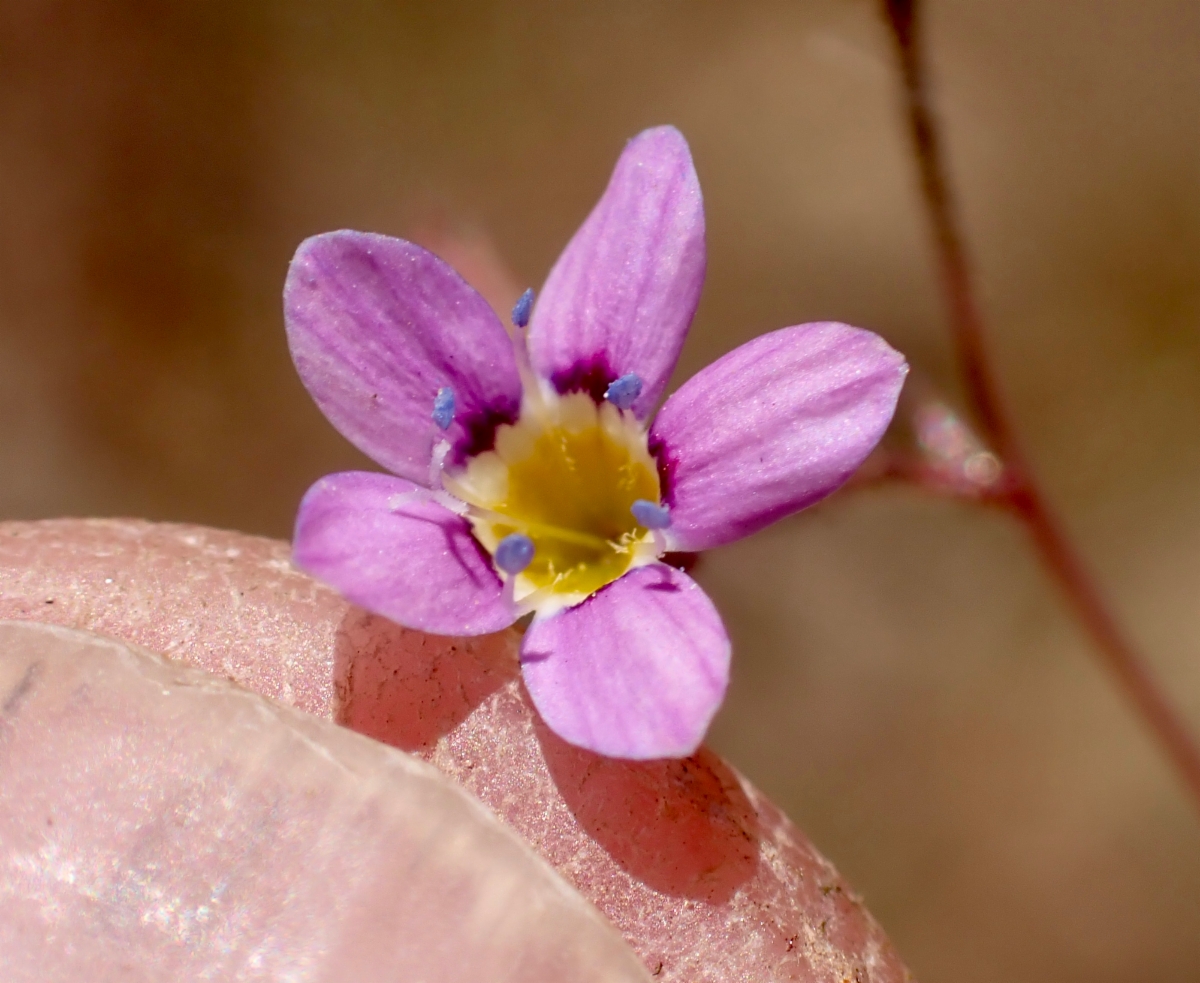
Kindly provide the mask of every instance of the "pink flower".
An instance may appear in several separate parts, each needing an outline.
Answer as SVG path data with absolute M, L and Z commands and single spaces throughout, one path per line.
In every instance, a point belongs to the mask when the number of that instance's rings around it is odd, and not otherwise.
M 726 690 L 731 644 L 712 602 L 686 574 L 660 561 L 666 551 L 697 551 L 736 540 L 828 495 L 862 462 L 889 424 L 907 368 L 902 357 L 873 333 L 829 321 L 785 328 L 752 340 L 703 370 L 670 396 L 650 426 L 697 305 L 705 270 L 704 212 L 687 143 L 674 127 L 646 130 L 628 144 L 600 201 L 553 268 L 533 310 L 530 292 L 516 305 L 510 334 L 482 297 L 436 256 L 404 240 L 349 231 L 318 235 L 299 246 L 283 295 L 290 348 L 302 380 L 332 424 L 393 475 L 358 472 L 328 475 L 308 490 L 296 518 L 295 562 L 355 603 L 417 630 L 466 635 L 496 631 L 533 611 L 520 651 L 525 684 L 544 721 L 566 741 L 610 756 L 638 759 L 684 756 L 696 750 Z

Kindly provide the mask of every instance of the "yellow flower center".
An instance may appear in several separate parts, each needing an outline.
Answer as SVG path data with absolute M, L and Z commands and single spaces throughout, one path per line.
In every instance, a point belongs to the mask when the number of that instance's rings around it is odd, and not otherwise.
M 468 513 L 476 538 L 493 554 L 504 537 L 520 532 L 534 543 L 532 562 L 514 579 L 514 600 L 526 600 L 543 611 L 574 605 L 635 566 L 652 561 L 658 553 L 652 532 L 639 525 L 630 508 L 639 498 L 658 503 L 660 491 L 657 469 L 647 447 L 647 436 L 634 415 L 607 402 L 597 405 L 585 392 L 560 396 L 544 393 L 536 400 L 527 399 L 518 422 L 497 429 L 494 449 L 471 458 L 459 473 L 442 475 L 446 489 L 472 507 Z

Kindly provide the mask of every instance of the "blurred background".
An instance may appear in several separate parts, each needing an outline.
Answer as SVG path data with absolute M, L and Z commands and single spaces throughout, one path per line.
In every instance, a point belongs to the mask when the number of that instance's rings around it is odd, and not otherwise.
M 305 235 L 345 226 L 407 236 L 437 248 L 500 304 L 541 279 L 601 190 L 624 141 L 646 126 L 670 121 L 689 137 L 707 201 L 708 286 L 674 384 L 738 343 L 779 326 L 830 317 L 878 330 L 953 400 L 959 394 L 886 31 L 869 0 L 369 2 L 362 0 L 0 0 L 0 519 L 109 514 L 197 522 L 286 538 L 299 496 L 318 475 L 367 463 L 324 422 L 295 378 L 284 343 L 279 295 L 290 254 Z M 924 982 L 1196 980 L 1200 963 L 1200 819 L 1104 674 L 1016 525 L 1004 515 L 900 487 L 850 490 L 749 540 L 707 555 L 697 571 L 735 636 L 734 682 L 711 742 L 778 802 L 850 878 Z M 1174 700 L 1200 729 L 1200 7 L 1192 0 L 931 0 L 926 44 L 1001 378 L 1042 480 L 1112 601 Z

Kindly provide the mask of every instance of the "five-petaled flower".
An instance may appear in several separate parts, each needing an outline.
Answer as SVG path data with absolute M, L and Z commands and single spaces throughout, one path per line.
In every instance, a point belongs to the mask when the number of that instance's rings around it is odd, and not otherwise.
M 356 603 L 409 627 L 442 634 L 468 635 L 496 631 L 533 611 L 520 651 L 525 685 L 544 721 L 565 740 L 610 756 L 638 759 L 684 756 L 696 750 L 726 690 L 731 643 L 711 601 L 687 574 L 661 561 L 667 551 L 698 551 L 736 540 L 827 495 L 846 479 L 878 441 L 892 416 L 906 370 L 903 358 L 873 333 L 829 321 L 790 327 L 758 337 L 705 368 L 670 397 L 652 421 L 698 303 L 706 262 L 702 197 L 686 142 L 673 127 L 645 130 L 626 146 L 605 193 L 557 262 L 531 309 L 531 291 L 518 302 L 508 331 L 484 299 L 438 257 L 404 240 L 348 231 L 319 235 L 301 244 L 286 279 L 285 311 L 290 347 L 302 380 L 326 416 L 350 441 L 393 474 L 354 472 L 326 476 L 306 494 L 298 514 L 293 552 L 297 563 Z

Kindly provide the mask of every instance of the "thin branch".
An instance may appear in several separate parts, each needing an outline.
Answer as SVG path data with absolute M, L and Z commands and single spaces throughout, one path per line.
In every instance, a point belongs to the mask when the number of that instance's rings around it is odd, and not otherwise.
M 1027 526 L 1044 565 L 1055 579 L 1092 641 L 1097 652 L 1182 778 L 1196 805 L 1200 809 L 1200 751 L 1179 714 L 1163 694 L 1144 661 L 1113 614 L 1033 476 L 996 382 L 986 342 L 982 314 L 973 289 L 971 270 L 954 201 L 947 178 L 944 150 L 929 99 L 929 88 L 920 41 L 918 0 L 881 0 L 894 39 L 903 77 L 907 118 L 920 173 L 923 195 L 933 230 L 954 343 L 970 401 L 983 432 L 998 455 L 1008 477 L 1007 504 Z

